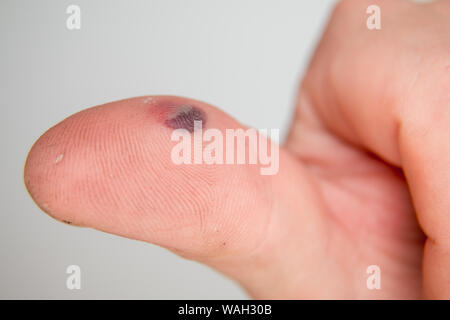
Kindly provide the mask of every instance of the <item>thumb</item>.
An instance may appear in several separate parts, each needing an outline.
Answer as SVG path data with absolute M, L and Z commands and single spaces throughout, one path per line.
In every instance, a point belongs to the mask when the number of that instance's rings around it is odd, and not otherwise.
M 264 286 L 271 287 L 271 282 L 280 281 L 280 264 L 289 259 L 291 250 L 304 250 L 306 239 L 317 238 L 318 230 L 324 229 L 320 211 L 315 203 L 313 190 L 305 173 L 284 150 L 280 152 L 280 171 L 275 175 L 261 175 L 261 165 L 243 164 L 239 165 L 221 164 L 175 164 L 172 158 L 176 143 L 170 139 L 174 129 L 186 128 L 185 135 L 195 137 L 194 120 L 202 120 L 203 129 L 215 129 L 222 133 L 229 129 L 243 128 L 236 121 L 217 109 L 201 102 L 177 97 L 159 96 L 134 98 L 111 103 L 85 110 L 68 118 L 47 131 L 33 146 L 27 158 L 24 175 L 26 186 L 34 200 L 43 210 L 56 219 L 76 225 L 90 227 L 110 233 L 163 246 L 187 258 L 207 263 L 241 282 L 254 296 L 264 292 Z M 225 152 L 236 151 L 237 145 L 231 148 L 227 144 Z M 275 258 L 281 262 L 270 262 Z

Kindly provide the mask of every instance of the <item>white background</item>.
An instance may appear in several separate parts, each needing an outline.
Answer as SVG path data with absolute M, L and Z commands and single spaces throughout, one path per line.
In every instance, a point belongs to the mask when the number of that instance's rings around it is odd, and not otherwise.
M 0 5 L 0 87 L 1 121 L 0 282 L 0 298 L 112 298 L 217 299 L 246 298 L 245 293 L 234 283 L 206 267 L 180 258 L 154 245 L 121 238 L 89 229 L 74 228 L 55 221 L 42 213 L 27 194 L 22 179 L 24 161 L 33 142 L 47 129 L 71 114 L 91 106 L 129 97 L 153 94 L 172 94 L 200 99 L 223 109 L 243 123 L 258 128 L 280 128 L 282 135 L 286 134 L 298 83 L 334 2 L 330 0 L 282 0 L 276 1 L 244 0 L 64 1 L 2 1 Z M 67 265 L 80 265 L 82 273 L 82 289 L 70 291 L 65 286 Z M 66 27 L 66 9 L 71 3 L 81 7 L 81 30 L 69 31 Z

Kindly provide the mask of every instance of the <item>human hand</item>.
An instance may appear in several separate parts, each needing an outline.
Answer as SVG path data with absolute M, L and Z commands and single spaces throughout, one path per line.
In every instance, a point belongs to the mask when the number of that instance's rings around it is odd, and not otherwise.
M 178 106 L 193 105 L 206 115 L 205 127 L 221 130 L 244 127 L 219 110 L 205 103 L 184 98 L 163 96 L 133 98 L 95 107 L 73 115 L 49 130 L 37 141 L 30 152 L 25 166 L 24 179 L 31 196 L 42 209 L 58 220 L 160 245 L 184 257 L 205 263 L 239 282 L 255 298 L 450 298 L 450 134 L 450 1 L 443 0 L 421 6 L 405 0 L 344 0 L 337 5 L 300 88 L 292 127 L 284 147 L 280 148 L 279 173 L 272 176 L 262 176 L 256 165 L 175 165 L 170 158 L 173 143 L 170 139 L 172 130 L 165 125 L 168 110 L 177 110 Z M 365 26 L 365 10 L 372 3 L 382 7 L 382 30 L 370 31 Z M 366 268 L 370 265 L 378 265 L 382 272 L 382 290 L 368 290 Z

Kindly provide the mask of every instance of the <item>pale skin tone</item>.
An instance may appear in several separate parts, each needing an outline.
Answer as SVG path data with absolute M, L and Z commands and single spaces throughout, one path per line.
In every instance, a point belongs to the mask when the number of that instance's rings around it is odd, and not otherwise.
M 289 135 L 280 151 L 280 171 L 274 176 L 261 176 L 256 165 L 175 165 L 170 161 L 171 129 L 161 123 L 161 110 L 168 105 L 192 104 L 203 110 L 208 118 L 207 127 L 221 129 L 245 127 L 218 109 L 205 103 L 185 98 L 161 96 L 128 99 L 88 109 L 68 118 L 46 132 L 34 145 L 27 159 L 24 176 L 26 185 L 35 202 L 54 219 L 160 245 L 186 258 L 207 264 L 238 282 L 253 298 L 346 299 L 450 298 L 450 1 L 446 0 L 420 5 L 404 0 L 345 0 L 337 5 L 301 84 Z M 365 9 L 372 4 L 380 5 L 382 12 L 382 30 L 367 30 Z M 368 290 L 366 268 L 371 265 L 379 265 L 382 277 L 381 290 Z

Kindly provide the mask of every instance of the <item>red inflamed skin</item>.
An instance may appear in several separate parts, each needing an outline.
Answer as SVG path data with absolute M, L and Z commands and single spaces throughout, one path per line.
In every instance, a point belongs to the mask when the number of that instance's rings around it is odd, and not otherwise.
M 202 122 L 203 130 L 216 129 L 225 135 L 227 129 L 248 129 L 218 108 L 201 101 L 176 96 L 148 96 L 122 100 L 87 109 L 69 117 L 45 132 L 31 148 L 25 164 L 24 179 L 29 193 L 40 208 L 53 218 L 77 226 L 88 227 L 161 246 L 183 257 L 201 262 L 221 272 L 241 284 L 251 297 L 261 299 L 450 299 L 450 1 L 443 0 L 421 5 L 405 0 L 343 0 L 337 4 L 298 91 L 296 110 L 287 139 L 279 149 L 279 170 L 273 175 L 262 175 L 260 164 L 176 164 L 171 158 L 175 141 L 171 138 L 174 130 L 182 129 L 189 136 L 196 136 L 195 122 Z M 366 7 L 378 4 L 382 13 L 382 28 L 370 31 L 366 25 Z M 368 284 L 370 266 L 377 266 L 381 274 L 381 287 L 373 289 Z

